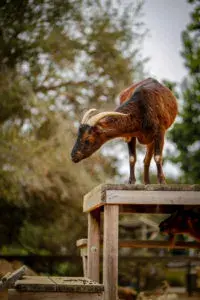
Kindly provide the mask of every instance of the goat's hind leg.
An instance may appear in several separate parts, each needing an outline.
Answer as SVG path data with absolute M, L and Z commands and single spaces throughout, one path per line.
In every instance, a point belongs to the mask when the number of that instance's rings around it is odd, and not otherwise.
M 129 158 L 130 172 L 129 182 L 130 184 L 134 184 L 136 182 L 135 173 L 136 154 L 136 139 L 134 136 L 129 143 L 128 141 Z
M 166 182 L 165 177 L 163 172 L 162 163 L 162 153 L 164 144 L 164 140 L 165 130 L 161 131 L 157 135 L 155 139 L 154 146 L 154 159 L 156 163 L 157 169 L 157 173 L 158 183 L 163 184 L 167 183 Z
M 153 155 L 154 147 L 154 142 L 152 143 L 147 145 L 146 154 L 145 153 L 144 164 L 144 184 L 148 184 L 150 183 L 149 172 L 149 168 L 151 160 Z

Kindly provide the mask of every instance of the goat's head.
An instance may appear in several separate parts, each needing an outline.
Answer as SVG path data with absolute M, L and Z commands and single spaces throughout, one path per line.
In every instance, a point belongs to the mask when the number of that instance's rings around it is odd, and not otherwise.
M 164 233 L 169 234 L 171 243 L 172 245 L 176 234 L 189 234 L 195 238 L 196 239 L 200 241 L 200 235 L 199 231 L 200 225 L 200 215 L 198 211 L 195 211 L 191 209 L 187 210 L 181 209 L 173 214 L 168 218 L 161 222 L 159 226 L 160 230 L 160 232 Z
M 168 218 L 161 222 L 159 226 L 160 230 L 160 232 L 170 234 L 188 233 L 189 229 L 188 224 L 188 222 L 191 218 L 190 213 L 189 213 L 186 211 L 181 209 L 177 211 Z
M 123 114 L 116 112 L 104 112 L 91 116 L 96 110 L 97 109 L 90 109 L 84 115 L 79 128 L 78 135 L 76 142 L 72 150 L 71 155 L 72 161 L 76 163 L 88 157 L 101 147 L 103 143 L 107 141 L 106 138 L 106 132 L 107 128 L 101 127 L 103 126 L 99 122 L 102 118 L 110 116 L 116 116 L 118 117 L 125 114 Z

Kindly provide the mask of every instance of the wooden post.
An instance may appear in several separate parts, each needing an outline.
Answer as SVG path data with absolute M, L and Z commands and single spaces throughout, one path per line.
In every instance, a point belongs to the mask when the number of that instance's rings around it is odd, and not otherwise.
M 87 277 L 97 282 L 99 282 L 100 264 L 100 209 L 96 209 L 95 211 L 91 212 L 89 212 L 88 217 L 88 254 L 87 271 Z
M 104 205 L 104 229 L 103 252 L 103 272 L 104 294 L 104 300 L 114 300 L 118 299 L 118 234 L 119 212 L 119 205 Z

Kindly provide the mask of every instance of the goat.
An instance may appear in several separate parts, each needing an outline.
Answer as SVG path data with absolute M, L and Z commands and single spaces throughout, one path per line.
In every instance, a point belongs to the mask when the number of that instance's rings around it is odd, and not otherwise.
M 177 104 L 176 99 L 170 90 L 161 84 L 156 80 L 149 78 L 132 85 L 120 94 L 120 105 L 114 112 L 103 112 L 93 115 L 96 110 L 92 109 L 88 110 L 84 115 L 79 130 L 77 140 L 71 153 L 72 161 L 76 163 L 90 156 L 106 142 L 114 138 L 123 137 L 128 142 L 130 171 L 129 183 L 135 183 L 136 143 L 136 138 L 141 144 L 145 144 L 147 148 L 144 160 L 144 183 L 149 185 L 149 168 L 153 153 L 157 168 L 158 183 L 166 183 L 162 167 L 162 153 L 163 149 L 165 132 L 173 123 L 177 114 Z
M 169 217 L 160 223 L 159 228 L 160 228 L 160 232 L 163 233 L 169 234 L 170 238 L 171 245 L 173 245 L 175 241 L 175 235 L 180 234 L 188 234 L 190 235 L 198 241 L 200 241 L 200 213 L 191 209 L 186 210 L 182 209 L 180 209 L 173 214 Z

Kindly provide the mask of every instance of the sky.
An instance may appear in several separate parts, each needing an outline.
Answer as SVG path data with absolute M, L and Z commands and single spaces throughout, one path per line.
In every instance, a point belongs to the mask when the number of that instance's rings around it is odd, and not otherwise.
M 184 66 L 184 61 L 180 54 L 182 48 L 181 33 L 186 27 L 190 20 L 190 13 L 192 10 L 192 5 L 187 3 L 187 0 L 146 0 L 143 9 L 144 15 L 142 19 L 149 30 L 149 34 L 145 39 L 141 50 L 143 57 L 149 57 L 150 59 L 145 68 L 149 75 L 159 80 L 166 79 L 180 83 L 187 74 L 187 70 Z M 129 168 L 128 163 L 124 163 L 128 160 L 128 154 L 122 150 L 120 160 L 120 173 L 125 175 L 123 176 L 127 179 L 129 172 Z M 165 162 L 164 167 L 165 176 L 176 177 L 180 174 L 179 168 L 175 165 L 173 165 L 169 162 Z M 138 153 L 136 168 L 136 176 L 143 171 L 143 154 Z M 166 154 L 166 149 L 174 149 L 174 146 L 165 139 L 164 158 Z M 152 158 L 151 168 L 150 169 L 152 173 L 156 174 L 156 166 Z
M 159 80 L 164 79 L 180 82 L 187 73 L 187 71 L 184 65 L 184 61 L 180 55 L 181 47 L 182 49 L 181 37 L 181 33 L 189 22 L 190 18 L 189 14 L 192 9 L 192 5 L 187 3 L 187 0 L 146 0 L 143 8 L 144 14 L 143 19 L 149 31 L 149 35 L 145 39 L 142 51 L 143 56 L 151 58 L 146 67 L 149 74 Z

